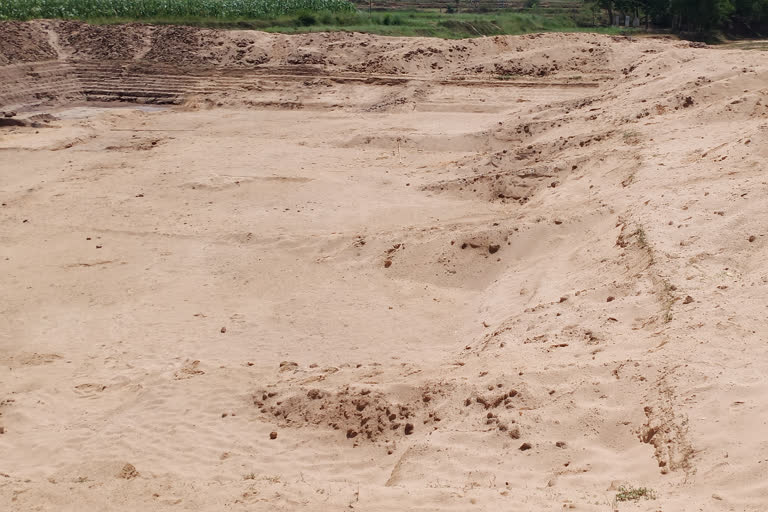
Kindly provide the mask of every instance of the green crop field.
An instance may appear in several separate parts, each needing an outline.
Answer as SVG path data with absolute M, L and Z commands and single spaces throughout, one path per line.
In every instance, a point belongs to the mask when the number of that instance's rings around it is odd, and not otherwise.
M 298 13 L 303 11 L 316 12 L 355 12 L 355 6 L 346 0 L 0 0 L 0 19 L 10 19 L 21 20 L 39 18 L 86 19 L 101 18 L 115 18 L 140 20 L 155 18 L 208 18 L 229 19 L 260 18 Z
M 449 6 L 446 0 L 381 0 L 374 2 L 372 11 L 365 9 L 363 0 L 355 0 L 357 4 L 347 0 L 0 0 L 0 20 L 59 19 L 81 20 L 96 24 L 140 22 L 159 24 L 172 24 L 214 28 L 254 29 L 273 32 L 289 33 L 323 31 L 353 31 L 395 36 L 421 36 L 457 38 L 553 31 L 594 31 L 616 33 L 622 29 L 615 27 L 600 27 L 598 22 L 603 16 L 583 0 L 550 0 L 533 8 L 524 8 L 521 3 L 529 0 L 505 0 L 506 8 L 488 10 L 480 9 L 484 4 L 469 0 L 451 0 Z M 404 8 L 412 2 L 433 1 L 438 8 Z

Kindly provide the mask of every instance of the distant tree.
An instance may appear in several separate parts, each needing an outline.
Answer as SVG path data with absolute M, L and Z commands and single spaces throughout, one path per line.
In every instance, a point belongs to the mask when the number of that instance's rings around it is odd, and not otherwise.
M 608 19 L 608 25 L 612 25 L 614 16 L 614 0 L 596 0 L 597 5 L 601 8 L 607 11 Z
M 768 0 L 733 0 L 734 10 L 734 17 L 736 17 L 742 22 L 748 25 L 760 26 L 764 26 L 768 25 Z
M 681 30 L 698 31 L 703 31 L 712 29 L 723 23 L 734 11 L 734 7 L 729 0 L 671 0 L 670 9 L 673 14 L 677 17 L 677 28 Z
M 670 5 L 670 0 L 641 0 L 641 9 L 645 16 L 646 24 L 646 28 L 648 28 L 652 19 L 655 24 L 662 24 L 668 20 Z
M 613 23 L 615 14 L 628 15 L 640 18 L 645 17 L 647 28 L 652 21 L 658 26 L 667 26 L 675 30 L 688 31 L 707 31 L 725 26 L 735 19 L 748 26 L 752 24 L 768 28 L 768 0 L 591 0 L 594 7 L 607 13 L 609 25 Z

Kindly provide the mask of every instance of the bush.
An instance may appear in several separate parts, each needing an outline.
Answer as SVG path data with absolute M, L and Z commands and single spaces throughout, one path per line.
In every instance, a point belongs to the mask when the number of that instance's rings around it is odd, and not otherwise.
M 306 11 L 304 11 L 298 14 L 297 20 L 300 26 L 311 26 L 317 24 L 317 19 L 313 13 Z
M 454 33 L 464 35 L 469 37 L 495 35 L 503 33 L 502 28 L 492 21 L 477 19 L 473 21 L 455 20 L 454 19 L 439 21 L 438 26 L 448 29 Z
M 335 20 L 337 25 L 353 25 L 361 23 L 360 15 L 356 12 L 352 13 L 340 13 L 335 15 Z

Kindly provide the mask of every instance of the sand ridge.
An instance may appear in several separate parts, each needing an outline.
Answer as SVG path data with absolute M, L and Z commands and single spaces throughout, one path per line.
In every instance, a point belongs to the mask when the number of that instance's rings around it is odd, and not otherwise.
M 22 124 L 0 127 L 2 307 L 0 317 L 0 501 L 6 509 L 116 510 L 393 510 L 765 510 L 768 454 L 762 435 L 768 404 L 759 349 L 766 334 L 765 160 L 768 110 L 764 97 L 768 60 L 762 53 L 715 49 L 664 39 L 631 39 L 585 34 L 554 34 L 452 41 L 387 38 L 358 34 L 281 35 L 138 25 L 91 27 L 78 22 L 3 24 L 15 37 L 0 37 L 0 108 Z M 615 502 L 621 484 L 653 488 L 656 500 Z M 127 102 L 176 105 L 160 111 L 104 107 Z

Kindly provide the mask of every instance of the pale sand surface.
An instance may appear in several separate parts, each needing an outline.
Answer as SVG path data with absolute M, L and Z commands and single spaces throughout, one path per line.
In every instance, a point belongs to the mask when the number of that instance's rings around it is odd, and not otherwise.
M 768 509 L 768 359 L 764 355 L 768 333 L 768 177 L 768 53 L 693 47 L 680 41 L 561 34 L 454 41 L 385 38 L 358 34 L 283 36 L 255 33 L 112 27 L 36 22 L 0 25 L 0 107 L 26 126 L 0 126 L 0 510 L 280 510 L 763 511 Z M 156 102 L 164 90 L 176 105 L 146 108 L 105 101 L 137 91 Z M 614 501 L 621 484 L 654 489 L 656 500 Z

